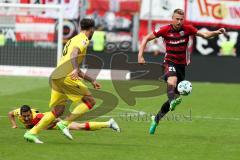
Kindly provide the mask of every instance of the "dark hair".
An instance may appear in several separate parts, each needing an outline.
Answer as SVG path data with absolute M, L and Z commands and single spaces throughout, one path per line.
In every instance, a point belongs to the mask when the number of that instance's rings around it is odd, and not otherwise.
M 93 19 L 87 18 L 83 18 L 80 23 L 81 29 L 82 30 L 89 30 L 89 29 L 94 27 L 95 25 L 95 23 Z
M 22 105 L 24 106 L 21 106 L 20 111 L 20 115 L 22 115 L 22 112 L 26 112 L 31 111 L 31 110 L 30 106 L 26 105 Z
M 184 11 L 183 10 L 178 8 L 179 9 L 175 9 L 173 13 L 174 15 L 175 13 L 180 15 L 184 15 Z

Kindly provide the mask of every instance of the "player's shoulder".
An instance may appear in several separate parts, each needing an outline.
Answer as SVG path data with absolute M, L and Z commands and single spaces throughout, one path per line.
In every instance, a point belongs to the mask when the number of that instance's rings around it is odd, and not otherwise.
M 153 33 L 154 33 L 155 36 L 160 37 L 158 36 L 163 36 L 167 33 L 168 33 L 171 28 L 171 25 L 162 25 L 164 26 L 160 26 L 160 27 L 155 29 Z
M 163 25 L 158 28 L 158 30 L 170 30 L 171 29 L 171 25 L 169 24 L 167 25 Z
M 191 29 L 196 28 L 191 24 L 183 24 L 182 28 L 187 29 Z
M 89 41 L 86 35 L 85 34 L 80 32 L 80 33 L 76 35 L 71 39 L 78 39 L 79 41 L 79 39 L 87 41 Z
M 39 110 L 33 108 L 31 109 L 32 113 L 40 113 Z
M 20 108 L 16 108 L 18 109 L 14 109 L 13 112 L 14 116 L 19 116 L 20 114 Z
M 85 34 L 81 33 L 79 33 L 79 34 L 73 37 L 72 39 L 73 43 L 77 43 L 79 45 L 83 46 L 87 46 L 88 45 L 90 41 L 88 39 Z

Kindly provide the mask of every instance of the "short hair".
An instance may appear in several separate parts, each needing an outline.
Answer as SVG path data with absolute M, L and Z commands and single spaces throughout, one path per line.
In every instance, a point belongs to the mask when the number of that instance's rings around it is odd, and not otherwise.
M 184 15 L 184 11 L 183 10 L 178 8 L 179 9 L 175 9 L 173 13 L 174 14 Z
M 26 112 L 30 111 L 31 113 L 31 109 L 30 106 L 26 105 L 22 105 L 24 106 L 21 106 L 20 111 L 20 115 L 22 115 L 22 112 Z
M 95 23 L 93 19 L 89 18 L 83 18 L 80 22 L 81 30 L 89 30 L 89 29 L 94 27 L 95 25 Z

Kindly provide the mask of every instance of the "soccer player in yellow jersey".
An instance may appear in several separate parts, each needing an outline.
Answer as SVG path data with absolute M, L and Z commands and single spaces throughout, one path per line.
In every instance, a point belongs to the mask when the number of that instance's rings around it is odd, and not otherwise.
M 36 125 L 29 131 L 24 134 L 24 138 L 31 142 L 38 143 L 44 143 L 38 139 L 37 134 L 43 129 L 47 126 L 58 117 L 62 115 L 65 109 L 66 105 L 69 100 L 74 103 L 78 102 L 78 104 L 73 110 L 64 120 L 57 123 L 57 127 L 61 130 L 66 137 L 70 139 L 73 139 L 72 135 L 71 135 L 67 126 L 73 121 L 79 117 L 83 114 L 92 109 L 96 102 L 95 102 L 94 98 L 88 89 L 83 82 L 83 79 L 91 83 L 95 89 L 100 89 L 100 84 L 96 82 L 96 80 L 83 73 L 79 68 L 82 61 L 86 54 L 87 47 L 93 35 L 94 31 L 94 26 L 95 24 L 93 19 L 83 18 L 80 23 L 81 28 L 81 32 L 67 42 L 64 48 L 62 57 L 59 64 L 53 72 L 50 80 L 52 87 L 50 105 L 51 109 L 52 108 L 51 112 L 46 112 L 44 116 L 37 125 Z
M 18 128 L 15 118 L 19 118 L 17 119 L 28 129 L 33 127 L 38 124 L 39 121 L 43 118 L 44 114 L 35 109 L 33 109 L 29 106 L 28 105 L 24 105 L 19 108 L 11 111 L 8 114 L 9 119 L 12 125 L 12 128 Z M 71 130 L 92 130 L 90 131 L 98 130 L 104 128 L 110 128 L 118 132 L 120 132 L 120 129 L 116 121 L 112 118 L 108 121 L 104 122 L 86 122 L 82 123 L 74 122 L 70 123 L 68 127 Z M 60 121 L 62 119 L 58 118 L 49 125 L 46 129 L 50 129 L 55 128 L 56 123 Z
M 39 111 L 35 110 L 36 109 L 31 109 L 28 105 L 24 105 L 19 108 L 11 111 L 8 114 L 9 119 L 12 125 L 12 128 L 18 128 L 18 126 L 17 126 L 15 118 L 18 118 L 19 121 L 24 124 L 25 128 L 32 128 L 34 126 L 33 121 L 34 123 L 34 119 L 36 119 L 38 117 Z

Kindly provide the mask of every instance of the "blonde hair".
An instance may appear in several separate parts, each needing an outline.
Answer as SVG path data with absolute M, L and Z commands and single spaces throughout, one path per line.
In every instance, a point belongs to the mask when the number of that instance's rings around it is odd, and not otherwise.
M 174 14 L 184 15 L 184 11 L 183 10 L 178 8 L 179 9 L 175 9 L 173 13 Z

